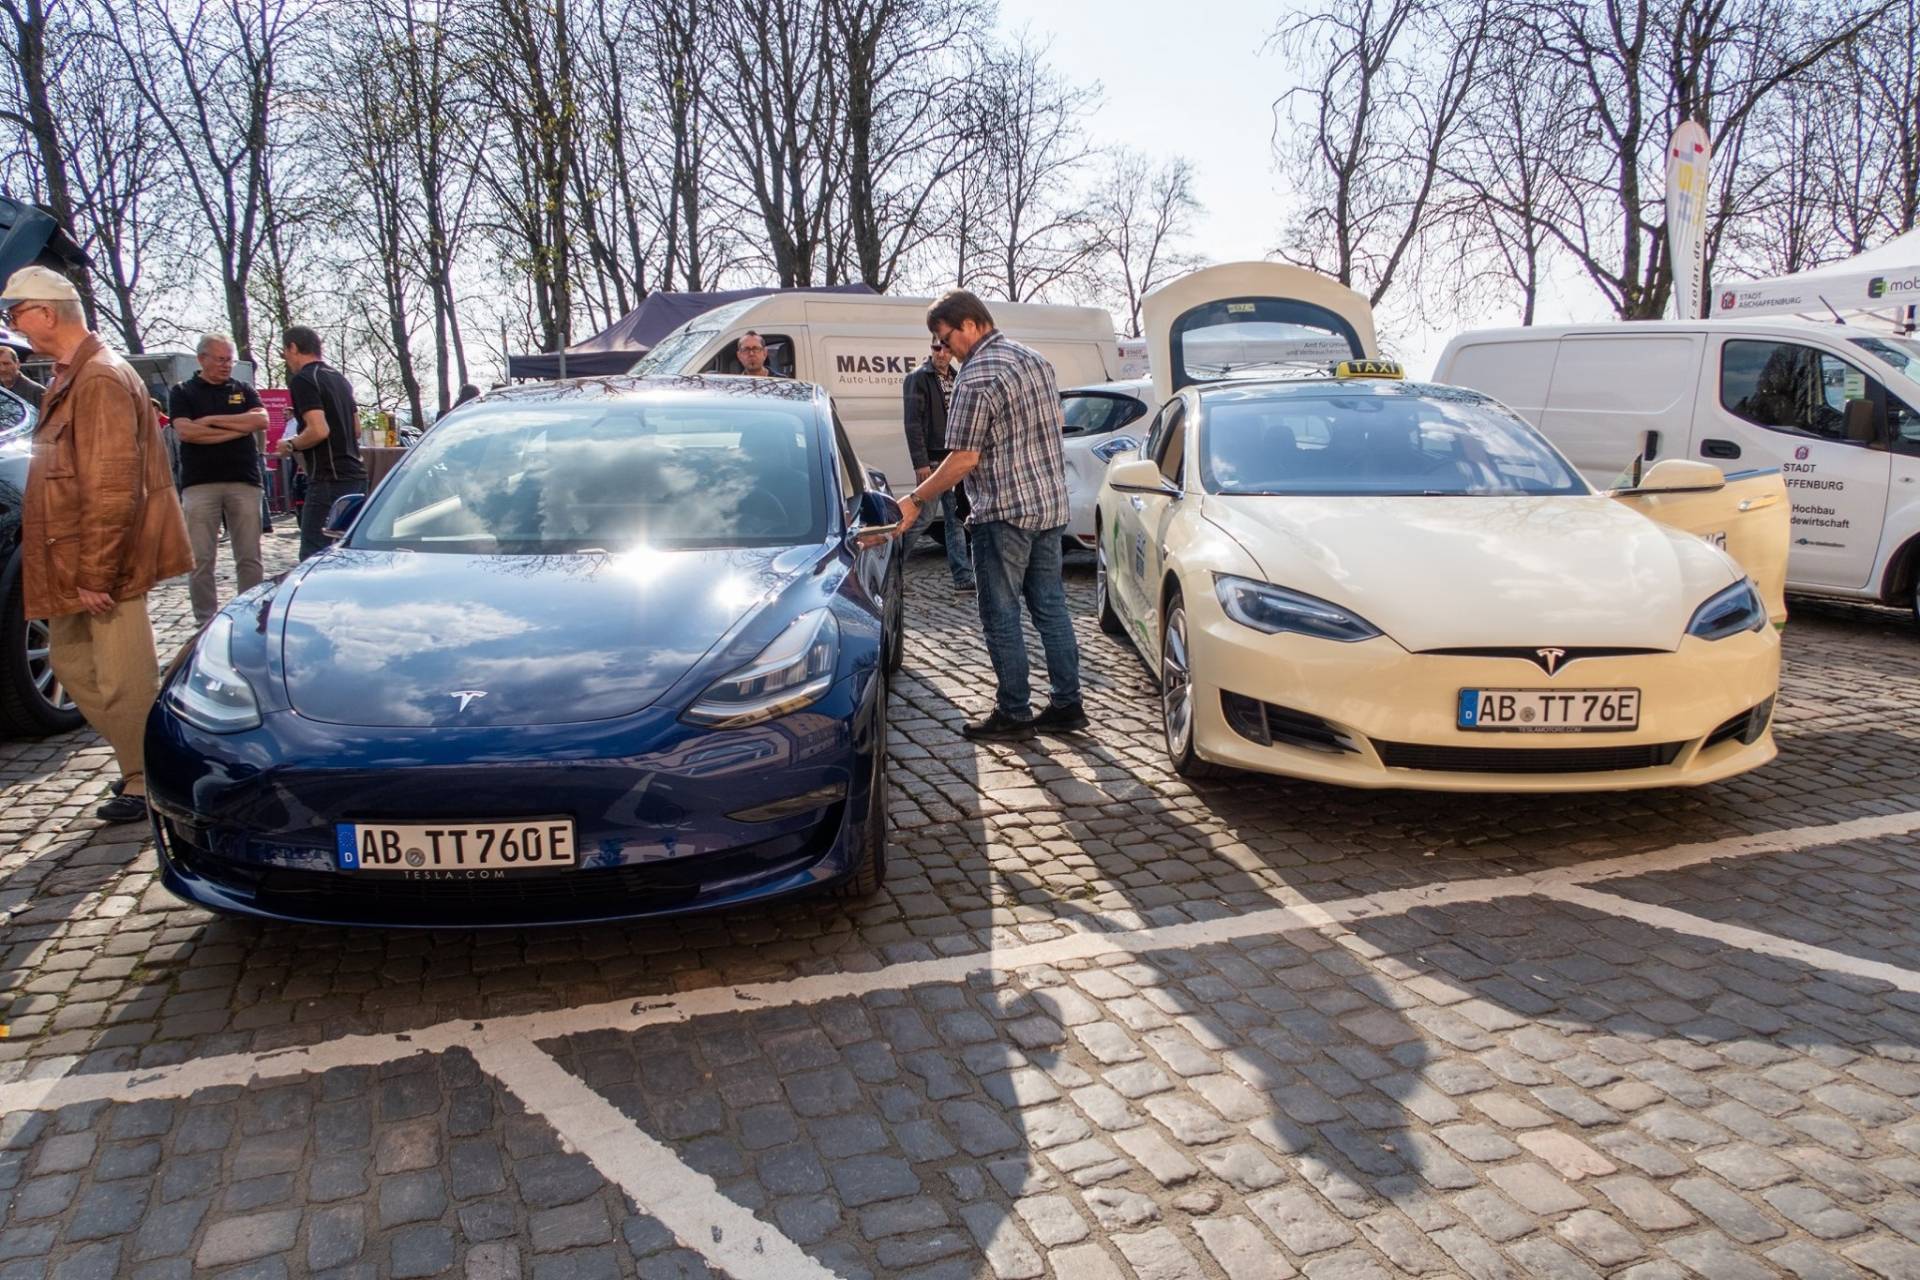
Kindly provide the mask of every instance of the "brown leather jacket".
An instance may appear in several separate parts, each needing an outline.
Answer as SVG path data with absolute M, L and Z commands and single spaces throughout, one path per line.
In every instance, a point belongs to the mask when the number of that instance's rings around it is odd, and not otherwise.
M 125 600 L 145 594 L 155 583 L 191 570 L 193 562 L 183 518 L 151 399 L 132 368 L 91 334 L 74 354 L 66 370 L 44 394 L 41 418 L 36 430 L 23 511 L 22 572 L 25 611 L 29 617 L 53 617 L 85 612 L 78 593 L 83 589 Z

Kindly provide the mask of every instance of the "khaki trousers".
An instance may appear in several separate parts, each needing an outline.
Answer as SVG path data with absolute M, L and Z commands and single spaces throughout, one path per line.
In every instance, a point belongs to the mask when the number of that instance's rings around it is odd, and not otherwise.
M 263 573 L 260 549 L 262 530 L 260 486 L 242 482 L 213 482 L 191 485 L 182 491 L 182 506 L 195 564 L 189 579 L 190 597 L 196 623 L 205 624 L 218 610 L 216 577 L 219 534 L 223 521 L 230 535 L 239 592 L 245 592 L 262 581 Z
M 159 667 L 145 595 L 121 601 L 105 615 L 75 614 L 50 619 L 51 662 L 55 676 L 62 683 L 89 724 L 105 738 L 115 752 L 128 795 L 144 796 L 144 729 L 158 689 Z

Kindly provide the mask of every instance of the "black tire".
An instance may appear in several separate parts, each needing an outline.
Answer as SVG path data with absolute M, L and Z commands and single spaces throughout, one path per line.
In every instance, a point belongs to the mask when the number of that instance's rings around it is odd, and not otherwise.
M 1195 780 L 1222 777 L 1231 771 L 1200 758 L 1194 750 L 1194 708 L 1190 650 L 1187 644 L 1183 598 L 1176 589 L 1167 599 L 1164 609 L 1160 661 L 1162 718 L 1169 756 L 1174 770 L 1181 777 Z
M 884 674 L 890 676 L 899 670 L 904 660 L 904 596 L 905 590 L 904 573 L 896 571 L 887 611 L 883 640 L 882 662 Z
M 1124 624 L 1113 608 L 1111 597 L 1104 539 L 1096 525 L 1096 566 L 1095 595 L 1098 624 L 1102 632 L 1110 636 L 1125 636 Z
M 84 725 L 83 717 L 53 677 L 47 655 L 47 636 L 45 620 L 28 620 L 23 613 L 23 586 L 16 571 L 0 605 L 0 733 L 36 737 L 75 731 Z
M 862 823 L 860 860 L 855 870 L 837 889 L 838 896 L 848 900 L 866 899 L 878 892 L 886 877 L 889 818 L 887 803 L 887 694 L 883 683 L 880 693 L 879 728 L 880 740 L 874 756 L 873 777 L 868 811 Z

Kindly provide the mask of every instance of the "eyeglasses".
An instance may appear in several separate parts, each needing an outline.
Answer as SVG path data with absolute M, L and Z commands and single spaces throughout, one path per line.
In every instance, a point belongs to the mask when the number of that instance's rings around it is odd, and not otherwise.
M 47 304 L 40 302 L 29 301 L 16 304 L 5 312 L 5 321 L 9 327 L 17 327 L 17 321 L 19 316 L 26 311 L 35 308 L 50 310 Z
M 948 347 L 945 342 L 938 340 L 933 340 L 930 345 L 930 349 L 935 352 L 944 350 Z
M 739 354 L 764 354 L 767 349 L 763 346 L 742 346 L 737 349 Z

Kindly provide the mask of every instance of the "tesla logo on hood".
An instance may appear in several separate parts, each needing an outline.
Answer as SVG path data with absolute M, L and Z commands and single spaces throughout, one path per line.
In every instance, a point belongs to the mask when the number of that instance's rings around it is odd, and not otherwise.
M 1538 662 L 1549 676 L 1554 675 L 1566 653 L 1565 649 L 1548 647 L 1534 650 Z
M 461 699 L 458 711 L 464 712 L 474 700 L 487 696 L 486 691 L 480 690 L 466 690 L 462 691 L 452 691 L 447 695 Z

